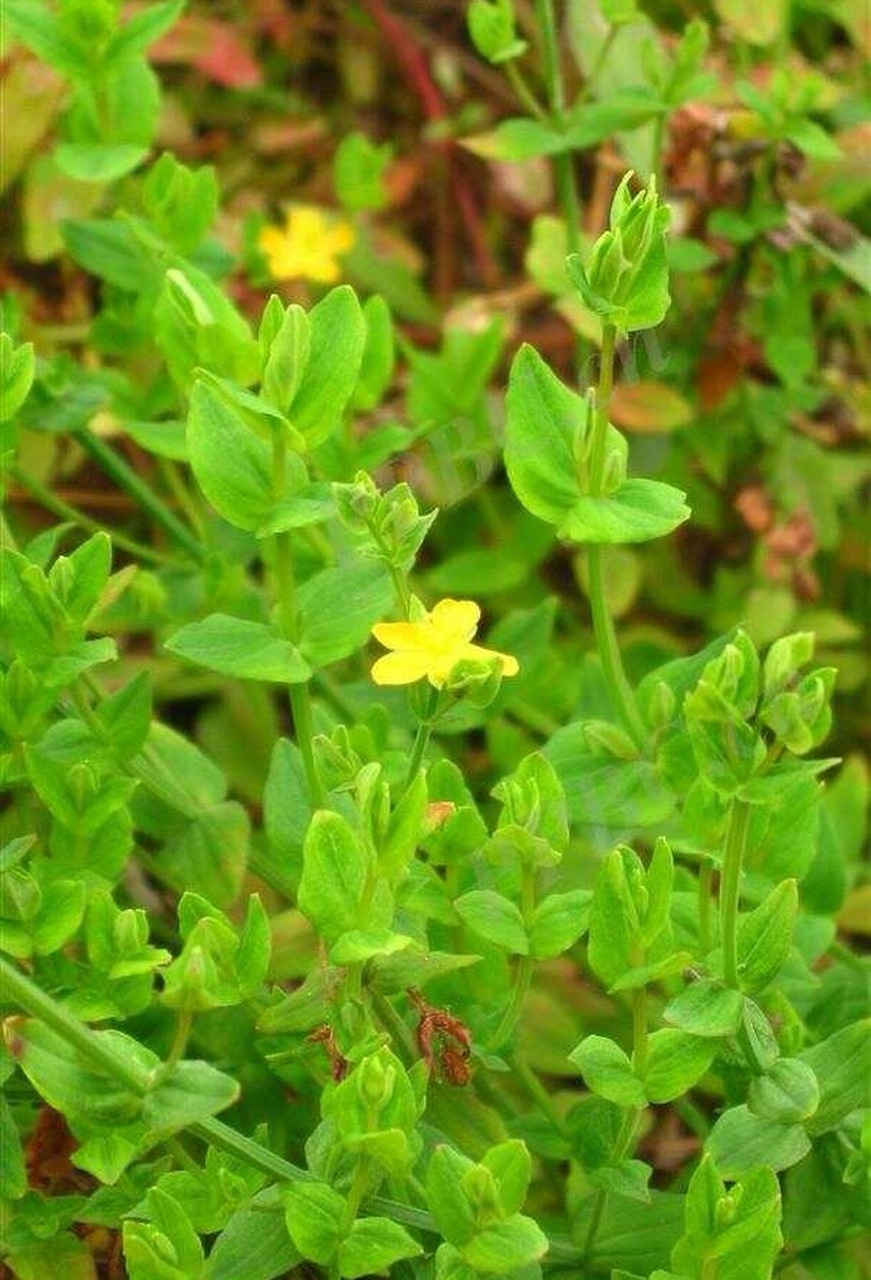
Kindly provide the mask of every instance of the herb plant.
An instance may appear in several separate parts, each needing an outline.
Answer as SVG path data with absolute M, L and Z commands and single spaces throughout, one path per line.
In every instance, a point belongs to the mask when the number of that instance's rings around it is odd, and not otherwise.
M 682 339 L 667 328 L 675 268 L 709 253 L 699 238 L 671 236 L 666 143 L 680 109 L 717 91 L 707 24 L 696 18 L 668 44 L 645 46 L 642 84 L 600 88 L 626 32 L 649 21 L 635 4 L 601 0 L 599 42 L 572 104 L 553 0 L 535 0 L 533 23 L 507 0 L 470 0 L 468 36 L 525 112 L 470 140 L 478 154 L 551 163 L 560 212 L 534 228 L 530 267 L 572 326 L 576 360 L 558 367 L 529 342 L 515 350 L 497 411 L 490 388 L 508 336 L 499 318 L 445 332 L 438 350 L 426 350 L 396 322 L 432 302 L 401 286 L 399 304 L 364 285 L 369 218 L 384 205 L 391 150 L 349 133 L 334 158 L 339 214 L 293 200 L 280 218 L 251 221 L 239 253 L 249 292 L 230 286 L 235 262 L 213 233 L 222 198 L 214 169 L 152 152 L 161 92 L 146 52 L 180 18 L 181 3 L 144 4 L 129 14 L 112 0 L 5 0 L 11 36 L 61 77 L 66 90 L 51 163 L 65 182 L 89 184 L 89 212 L 62 223 L 64 252 L 96 282 L 86 349 L 56 349 L 8 296 L 0 352 L 0 449 L 6 494 L 21 486 L 59 520 L 35 534 L 10 501 L 3 516 L 0 665 L 0 986 L 6 1043 L 0 1056 L 0 1257 L 16 1280 L 275 1280 L 280 1277 L 563 1280 L 862 1280 L 871 1223 L 871 1016 L 868 963 L 840 916 L 848 890 L 868 891 L 859 857 L 867 787 L 861 763 L 826 754 L 838 677 L 808 629 L 744 627 L 738 613 L 694 652 L 625 644 L 617 622 L 620 578 L 638 553 L 667 580 L 672 544 L 693 518 L 687 459 L 656 479 L 613 420 L 631 401 L 634 356 Z M 796 277 L 750 307 L 782 386 L 757 388 L 752 414 L 815 403 L 806 346 L 782 343 L 767 311 L 814 293 L 803 262 L 775 262 L 765 234 L 777 190 L 757 181 L 744 211 L 721 211 L 741 271 L 757 235 L 764 270 Z M 745 80 L 737 91 L 769 167 L 784 146 L 832 158 L 813 91 L 776 75 L 765 94 Z M 71 450 L 125 495 L 133 520 L 98 522 L 32 474 L 38 448 Z M 642 161 L 616 181 L 601 234 L 583 231 L 576 154 L 645 129 Z M 477 504 L 503 539 L 481 549 L 453 510 L 435 510 L 432 492 L 451 508 Z M 303 277 L 313 292 L 251 300 L 260 284 Z M 538 569 L 567 563 L 580 583 L 556 596 Z M 407 422 L 394 419 L 397 353 L 406 361 Z M 411 456 L 430 458 L 426 483 L 397 478 Z M 747 27 L 745 6 L 721 2 L 720 18 Z M 704 466 L 716 471 L 713 444 L 695 441 Z

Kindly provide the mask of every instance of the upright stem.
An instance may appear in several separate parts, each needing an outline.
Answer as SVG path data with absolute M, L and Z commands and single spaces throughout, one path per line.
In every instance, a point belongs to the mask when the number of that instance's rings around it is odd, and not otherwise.
M 732 801 L 724 847 L 722 873 L 720 883 L 720 921 L 723 952 L 724 978 L 727 985 L 735 990 L 739 989 L 737 946 L 737 932 L 742 866 L 749 824 L 750 808 L 746 802 L 737 799 Z
M 541 37 L 544 71 L 549 107 L 554 125 L 559 129 L 565 124 L 565 95 L 555 17 L 553 0 L 536 0 L 535 9 L 538 27 Z M 580 214 L 573 162 L 571 152 L 562 152 L 554 157 L 554 172 L 560 206 L 566 224 L 567 246 L 570 254 L 580 250 L 579 224 Z
M 488 1052 L 497 1052 L 508 1040 L 512 1034 L 522 1013 L 530 987 L 534 965 L 532 957 L 526 955 L 518 957 L 511 997 L 496 1030 L 487 1043 L 486 1048 Z M 521 911 L 525 926 L 529 926 L 535 909 L 536 881 L 534 868 L 524 864 L 522 874 L 521 899 Z
M 326 799 L 326 793 L 318 772 L 313 749 L 314 724 L 309 682 L 288 684 L 288 694 L 293 720 L 294 733 L 303 762 L 311 804 L 315 808 L 322 808 Z M 294 642 L 298 639 L 298 612 L 290 532 L 282 531 L 273 536 L 275 586 L 281 627 L 286 638 Z M 277 501 L 285 496 L 286 441 L 281 431 L 275 430 L 273 437 L 273 491 Z
M 699 948 L 700 953 L 703 957 L 710 951 L 713 944 L 712 917 L 712 891 L 714 866 L 709 858 L 704 858 L 699 869 L 698 888 L 698 914 Z
M 587 547 L 587 559 L 590 603 L 598 651 L 612 701 L 624 726 L 640 750 L 644 747 L 646 737 L 645 728 L 637 706 L 632 688 L 625 673 L 612 616 L 606 599 L 601 547 L 591 542 Z M 589 481 L 591 494 L 595 497 L 602 495 L 607 451 L 608 409 L 613 387 L 613 373 L 616 333 L 614 326 L 605 324 L 603 334 L 593 428 Z
M 645 986 L 632 991 L 633 1032 L 632 1066 L 635 1074 L 642 1075 L 646 1069 L 648 1040 L 647 1027 L 647 994 Z M 645 1108 L 637 1107 L 626 1110 L 614 1146 L 610 1161 L 615 1164 L 627 1157 L 634 1148 L 639 1124 Z M 600 1189 L 596 1192 L 583 1252 L 584 1259 L 588 1261 L 598 1235 L 607 1202 L 607 1192 Z

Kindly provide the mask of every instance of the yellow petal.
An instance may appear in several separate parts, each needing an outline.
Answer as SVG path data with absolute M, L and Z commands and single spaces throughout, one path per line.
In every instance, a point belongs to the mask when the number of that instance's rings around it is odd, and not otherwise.
M 265 253 L 270 254 L 278 252 L 286 245 L 286 234 L 276 226 L 266 225 L 261 228 L 258 235 L 258 245 Z
M 331 252 L 338 255 L 348 252 L 353 246 L 356 237 L 354 229 L 350 224 L 341 222 L 334 225 L 330 233 L 330 246 Z
M 335 259 L 322 254 L 308 256 L 305 272 L 308 278 L 319 283 L 329 284 L 336 283 L 340 278 L 341 273 L 339 265 Z
M 515 657 L 474 644 L 469 644 L 464 647 L 462 655 L 464 659 L 480 661 L 491 661 L 495 658 L 500 660 L 502 668 L 502 675 L 506 677 L 516 675 L 519 670 L 519 663 Z
M 401 651 L 387 654 L 377 660 L 371 670 L 372 679 L 377 684 L 383 686 L 394 686 L 414 683 L 427 675 L 429 659 L 425 653 Z
M 455 638 L 469 641 L 475 633 L 481 614 L 480 607 L 473 601 L 462 601 L 446 598 L 436 604 L 431 614 L 432 623 L 439 633 L 439 638 L 443 637 L 447 640 Z
M 377 641 L 389 649 L 420 649 L 426 646 L 426 639 L 425 630 L 422 624 L 410 622 L 385 622 L 374 625 L 371 633 Z

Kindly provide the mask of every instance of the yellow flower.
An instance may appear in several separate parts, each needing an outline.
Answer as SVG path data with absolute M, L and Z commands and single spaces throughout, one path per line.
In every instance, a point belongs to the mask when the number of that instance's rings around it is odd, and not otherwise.
M 412 683 L 426 677 L 432 686 L 438 689 L 443 687 L 454 668 L 462 661 L 488 662 L 495 658 L 500 660 L 502 676 L 516 675 L 520 666 L 515 658 L 471 643 L 480 619 L 480 608 L 475 602 L 444 599 L 419 621 L 379 623 L 372 630 L 373 636 L 391 652 L 378 659 L 371 670 L 372 678 L 378 685 L 400 685 Z
M 340 279 L 340 257 L 352 247 L 355 237 L 354 228 L 348 223 L 334 218 L 316 206 L 301 204 L 288 208 L 284 227 L 271 225 L 262 228 L 258 237 L 258 245 L 266 257 L 270 274 L 277 279 L 305 278 L 324 284 L 333 284 Z

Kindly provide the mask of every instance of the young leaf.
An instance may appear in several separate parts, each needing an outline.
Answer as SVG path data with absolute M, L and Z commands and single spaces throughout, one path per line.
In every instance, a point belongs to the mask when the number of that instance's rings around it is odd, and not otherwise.
M 345 1207 L 345 1200 L 326 1183 L 312 1181 L 292 1183 L 284 1188 L 285 1217 L 288 1233 L 304 1258 L 323 1265 L 329 1264 L 335 1256 L 340 1240 L 340 1229 Z
M 743 988 L 750 993 L 761 991 L 778 973 L 786 960 L 792 944 L 793 929 L 798 906 L 797 886 L 795 880 L 787 880 L 778 885 L 758 908 L 741 918 L 738 928 L 737 943 L 740 981 Z
M 655 1103 L 668 1102 L 684 1094 L 705 1074 L 713 1059 L 716 1047 L 710 1040 L 673 1029 L 665 1029 L 654 1032 L 649 1038 L 646 1070 L 644 1074 L 644 1088 L 649 1100 Z
M 624 1108 L 644 1106 L 646 1101 L 644 1085 L 635 1075 L 628 1055 L 612 1040 L 596 1035 L 587 1035 L 569 1055 L 569 1059 L 579 1068 L 590 1090 Z
M 526 932 L 520 911 L 511 900 L 492 890 L 473 890 L 456 899 L 454 906 L 463 921 L 476 933 L 495 945 L 511 953 L 527 955 L 529 950 Z
M 667 1021 L 684 1031 L 698 1037 L 721 1037 L 735 1034 L 741 1022 L 742 1010 L 742 998 L 740 993 L 721 986 L 713 980 L 703 979 L 692 984 L 672 1000 L 666 1007 L 664 1015 Z
M 312 670 L 296 646 L 265 624 L 218 613 L 197 622 L 189 623 L 171 636 L 164 644 L 168 650 L 191 662 L 233 677 L 279 683 L 296 684 L 311 678 Z
M 326 941 L 333 943 L 344 933 L 356 927 L 361 906 L 361 898 L 368 871 L 368 860 L 360 841 L 346 820 L 333 812 L 320 811 L 314 815 L 307 833 L 303 853 L 303 870 L 299 888 L 298 905 Z
M 339 1244 L 338 1259 L 339 1271 L 344 1280 L 357 1280 L 361 1277 L 369 1276 L 374 1272 L 384 1272 L 395 1262 L 401 1259 L 415 1257 L 423 1252 L 422 1248 L 402 1226 L 384 1217 L 357 1218 L 348 1234 Z

